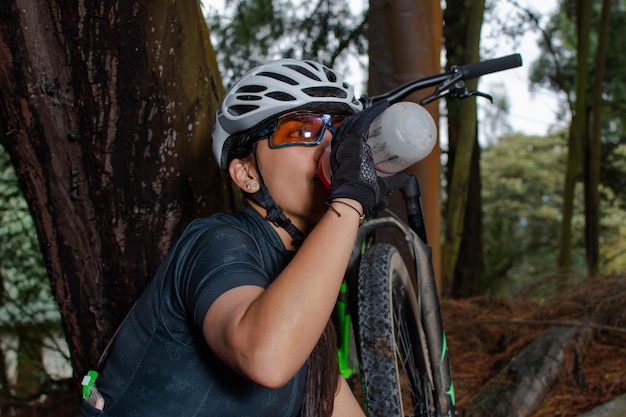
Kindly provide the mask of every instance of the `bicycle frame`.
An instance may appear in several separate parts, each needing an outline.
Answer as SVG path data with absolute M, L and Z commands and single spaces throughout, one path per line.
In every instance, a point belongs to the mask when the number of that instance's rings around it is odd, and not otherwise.
M 345 379 L 349 379 L 354 375 L 356 371 L 350 362 L 350 342 L 351 316 L 349 312 L 348 287 L 346 282 L 344 281 L 341 286 L 339 296 L 335 308 L 337 324 L 338 342 L 338 360 L 340 373 Z
M 438 294 L 434 279 L 431 249 L 428 245 L 420 199 L 419 183 L 416 177 L 411 176 L 412 180 L 402 190 L 406 211 L 408 225 L 401 221 L 394 213 L 387 211 L 389 217 L 373 218 L 362 225 L 359 231 L 351 259 L 335 310 L 338 329 L 338 353 L 341 375 L 347 379 L 351 378 L 357 370 L 350 362 L 351 328 L 355 327 L 349 312 L 354 310 L 355 302 L 351 288 L 356 288 L 358 264 L 365 247 L 367 236 L 382 228 L 391 228 L 400 231 L 403 235 L 413 261 L 415 278 L 415 288 L 418 293 L 422 315 L 424 334 L 428 350 L 430 379 L 436 385 L 434 389 L 438 407 L 449 416 L 456 416 L 456 400 L 451 376 L 446 338 L 442 325 Z M 453 66 L 450 71 L 413 81 L 385 94 L 371 97 L 362 96 L 360 100 L 366 108 L 382 100 L 386 100 L 393 104 L 400 101 L 413 92 L 431 87 L 436 87 L 433 93 L 421 100 L 419 104 L 426 104 L 443 97 L 465 98 L 472 96 L 492 97 L 479 91 L 468 91 L 463 81 L 484 75 L 521 66 L 523 61 L 518 53 L 508 56 L 462 66 Z M 359 329 L 353 329 L 356 335 Z

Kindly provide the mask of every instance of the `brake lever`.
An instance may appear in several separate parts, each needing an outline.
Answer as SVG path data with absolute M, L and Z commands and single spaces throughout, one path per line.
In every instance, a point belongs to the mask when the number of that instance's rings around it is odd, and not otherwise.
M 493 104 L 493 96 L 478 90 L 469 91 L 466 87 L 463 81 L 459 81 L 450 89 L 450 83 L 444 83 L 437 87 L 434 93 L 426 97 L 420 101 L 420 105 L 425 105 L 431 102 L 444 97 L 449 96 L 453 98 L 464 99 L 473 96 L 482 97 L 487 99 Z M 441 88 L 445 86 L 445 89 Z
M 477 90 L 469 91 L 468 92 L 467 89 L 462 93 L 461 94 L 454 96 L 461 99 L 463 99 L 472 96 L 482 97 L 488 99 L 492 104 L 493 102 L 493 97 L 490 95 L 486 93 Z
M 425 105 L 431 102 L 452 94 L 456 90 L 460 88 L 465 89 L 464 82 L 461 80 L 462 76 L 457 66 L 452 67 L 453 74 L 449 78 L 445 80 L 436 87 L 434 91 L 431 95 L 427 96 L 420 101 L 420 105 Z

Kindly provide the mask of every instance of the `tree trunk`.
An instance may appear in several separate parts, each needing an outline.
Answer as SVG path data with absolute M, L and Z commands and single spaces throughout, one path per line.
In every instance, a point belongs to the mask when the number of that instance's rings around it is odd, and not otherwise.
M 442 26 L 441 8 L 439 1 L 395 0 L 370 0 L 369 16 L 369 70 L 368 95 L 381 94 L 410 81 L 440 72 L 440 58 Z M 436 146 L 426 159 L 406 170 L 413 173 L 420 179 L 423 207 L 429 244 L 433 250 L 433 259 L 436 281 L 440 283 L 441 256 L 440 251 L 441 219 L 440 194 L 440 147 Z M 391 197 L 390 206 L 402 214 L 404 210 L 398 192 Z M 437 123 L 439 119 L 438 103 L 425 106 Z M 425 96 L 428 92 L 417 92 L 405 100 L 416 102 Z
M 447 100 L 449 148 L 446 177 L 447 181 L 447 203 L 444 217 L 446 234 L 442 249 L 442 277 L 445 288 L 453 294 L 467 296 L 475 294 L 482 279 L 482 262 L 481 225 L 482 213 L 479 156 L 477 129 L 476 100 L 472 97 L 461 101 Z M 448 2 L 444 17 L 447 60 L 449 65 L 471 63 L 479 60 L 480 35 L 484 10 L 484 0 L 453 0 Z M 476 89 L 477 80 L 465 82 L 469 90 Z M 464 227 L 469 224 L 473 224 L 471 230 Z M 459 255 L 463 250 L 463 256 Z
M 463 233 L 455 270 L 453 275 L 453 279 L 450 293 L 453 298 L 466 298 L 482 294 L 484 289 L 483 268 L 482 210 L 480 162 L 481 149 L 476 138 L 472 153 L 466 210 L 463 227 Z
M 532 415 L 537 409 L 568 363 L 568 357 L 574 368 L 583 371 L 579 369 L 580 362 L 579 353 L 591 337 L 591 329 L 582 327 L 556 327 L 541 335 L 528 346 L 519 354 L 515 356 L 507 366 L 485 384 L 467 406 L 464 413 L 464 417 L 524 417 Z
M 71 3 L 54 0 L 6 0 L 0 9 L 0 118 L 3 128 L 0 139 L 11 157 L 34 219 L 53 292 L 59 306 L 77 380 L 88 367 L 93 367 L 110 336 L 147 283 L 173 241 L 193 217 L 224 208 L 230 201 L 210 151 L 211 128 L 221 86 L 204 23 L 197 0 L 171 2 L 139 0 Z
M 608 40 L 608 34 L 611 0 L 603 0 L 600 22 L 598 29 L 598 43 L 595 60 L 595 72 L 591 94 L 592 112 L 592 124 L 588 142 L 586 147 L 585 158 L 585 240 L 588 277 L 594 277 L 597 271 L 599 260 L 599 220 L 600 216 L 599 203 L 599 191 L 601 156 L 601 117 L 603 108 L 602 103 L 603 86 Z
M 575 109 L 570 127 L 568 139 L 568 156 L 563 197 L 563 214 L 561 226 L 560 248 L 558 266 L 561 272 L 558 284 L 560 288 L 565 288 L 568 283 L 569 272 L 572 267 L 572 227 L 571 223 L 573 212 L 575 186 L 580 173 L 582 154 L 582 143 L 588 136 L 587 109 L 588 74 L 589 39 L 591 14 L 591 0 L 581 0 L 576 2 L 577 28 L 577 61 L 576 94 Z

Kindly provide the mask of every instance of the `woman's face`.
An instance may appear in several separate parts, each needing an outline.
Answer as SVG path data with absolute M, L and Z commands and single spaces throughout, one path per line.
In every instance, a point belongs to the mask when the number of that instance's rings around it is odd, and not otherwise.
M 257 161 L 264 181 L 271 195 L 275 201 L 283 210 L 288 218 L 304 233 L 308 233 L 321 217 L 325 210 L 325 203 L 330 195 L 328 190 L 321 181 L 318 174 L 318 161 L 330 143 L 333 134 L 326 128 L 323 139 L 318 146 L 293 146 L 271 149 L 268 140 L 259 140 L 257 147 Z

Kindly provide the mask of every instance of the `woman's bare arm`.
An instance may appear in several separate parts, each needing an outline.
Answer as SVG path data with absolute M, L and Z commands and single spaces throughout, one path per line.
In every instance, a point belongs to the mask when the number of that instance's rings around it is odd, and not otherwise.
M 210 308 L 204 320 L 204 335 L 209 345 L 220 358 L 233 368 L 258 384 L 269 387 L 280 387 L 289 381 L 306 361 L 316 344 L 333 310 L 354 243 L 359 224 L 358 213 L 343 204 L 334 204 L 336 211 L 328 210 L 307 238 L 292 260 L 267 289 L 253 286 L 238 287 L 227 292 L 218 298 Z M 358 202 L 346 199 L 352 205 L 361 208 Z

